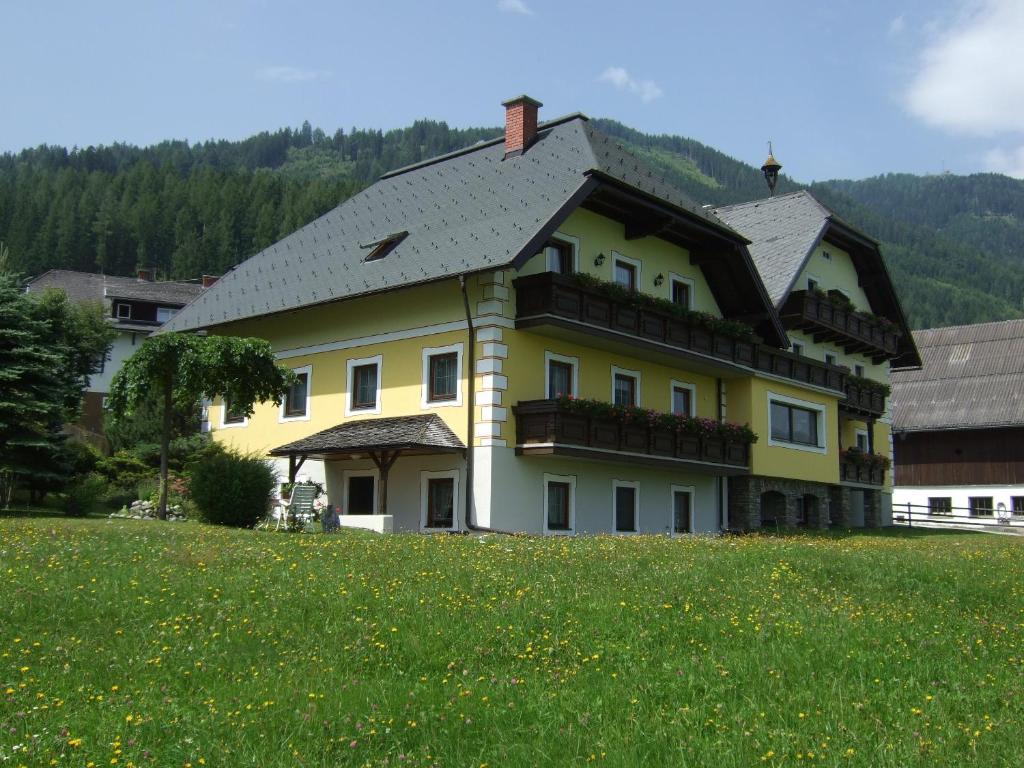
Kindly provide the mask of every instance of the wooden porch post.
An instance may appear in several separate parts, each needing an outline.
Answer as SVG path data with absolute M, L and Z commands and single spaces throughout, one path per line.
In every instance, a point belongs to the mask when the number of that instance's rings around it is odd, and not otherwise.
M 400 451 L 396 450 L 390 454 L 386 452 L 376 453 L 370 453 L 371 458 L 379 470 L 381 487 L 380 492 L 380 509 L 378 514 L 384 515 L 388 514 L 387 510 L 388 506 L 388 478 L 390 469 L 400 455 Z

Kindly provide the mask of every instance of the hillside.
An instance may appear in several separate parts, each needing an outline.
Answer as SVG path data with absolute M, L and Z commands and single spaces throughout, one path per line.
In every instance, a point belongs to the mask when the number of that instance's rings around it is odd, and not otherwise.
M 330 135 L 309 125 L 259 134 L 241 141 L 167 142 L 143 148 L 120 144 L 71 150 L 48 146 L 0 156 L 0 240 L 9 246 L 13 267 L 29 275 L 56 267 L 130 275 L 142 263 L 167 276 L 185 278 L 221 272 L 327 210 L 379 177 L 385 171 L 499 135 L 499 128 L 454 129 L 441 122 L 423 120 L 399 130 L 339 130 Z M 811 185 L 812 191 L 843 218 L 880 240 L 913 326 L 926 327 L 1020 317 L 1024 289 L 1024 182 L 993 174 L 928 177 L 889 175 L 861 181 L 828 181 Z M 614 121 L 598 119 L 595 125 L 626 143 L 699 203 L 720 205 L 763 197 L 766 190 L 759 169 L 681 135 L 646 135 Z M 793 191 L 803 186 L 783 175 L 778 192 Z

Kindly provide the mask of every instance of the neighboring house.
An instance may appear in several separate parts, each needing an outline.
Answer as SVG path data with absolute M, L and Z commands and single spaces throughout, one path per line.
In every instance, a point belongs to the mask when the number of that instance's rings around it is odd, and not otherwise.
M 792 351 L 802 357 L 848 368 L 844 395 L 835 404 L 835 412 L 818 411 L 818 429 L 825 430 L 820 420 L 828 420 L 829 441 L 839 452 L 841 460 L 826 467 L 833 517 L 855 525 L 889 525 L 892 519 L 892 474 L 884 471 L 890 456 L 890 419 L 886 406 L 891 369 L 916 368 L 922 364 L 877 243 L 842 221 L 805 190 L 794 193 L 716 209 L 716 215 L 752 240 L 749 249 L 773 304 L 788 331 Z M 820 496 L 813 486 L 792 481 L 793 473 L 780 468 L 767 477 L 734 482 L 737 486 L 747 482 L 754 496 L 770 491 L 782 492 L 800 511 L 800 494 Z M 814 412 L 812 404 L 797 404 Z
M 936 516 L 941 520 L 967 519 L 975 523 L 1024 522 L 1024 319 L 919 331 L 913 334 L 924 361 L 922 370 L 901 372 L 893 376 L 893 420 L 896 481 L 893 510 L 897 515 Z
M 216 280 L 210 276 L 204 276 L 200 282 L 154 281 L 151 270 L 139 270 L 137 278 L 123 277 L 56 269 L 38 276 L 27 283 L 26 290 L 33 293 L 53 288 L 64 291 L 70 300 L 81 302 L 93 301 L 101 303 L 111 325 L 119 331 L 107 354 L 100 371 L 91 376 L 83 400 L 83 413 L 79 425 L 91 435 L 101 435 L 103 430 L 103 403 L 109 391 L 112 377 L 142 341 Z
M 879 419 L 885 410 L 869 396 L 850 404 L 847 365 L 872 366 L 865 374 L 884 381 L 886 360 L 917 361 L 902 318 L 873 243 L 863 238 L 832 249 L 834 261 L 858 265 L 823 277 L 822 285 L 848 290 L 856 303 L 887 315 L 896 327 L 878 338 L 826 324 L 836 359 L 826 361 L 807 333 L 804 354 L 793 354 L 776 306 L 753 265 L 759 233 L 754 221 L 733 225 L 699 207 L 579 114 L 537 125 L 538 103 L 524 96 L 506 103 L 506 137 L 391 172 L 368 189 L 240 265 L 166 324 L 167 329 L 263 337 L 300 378 L 279 407 L 263 404 L 247 419 L 219 401 L 209 409 L 216 440 L 277 457 L 281 477 L 325 479 L 329 502 L 343 509 L 345 523 L 385 529 L 441 531 L 478 527 L 539 533 L 706 533 L 771 525 L 853 524 L 851 492 L 873 499 L 866 524 L 881 524 L 883 477 L 865 470 L 857 479 L 841 477 L 840 413 Z M 611 403 L 679 414 L 672 430 L 665 420 L 609 415 Z M 761 438 L 752 446 L 722 421 L 749 425 Z M 831 220 L 818 227 L 838 239 L 849 231 Z M 798 275 L 811 246 L 785 266 Z M 887 432 L 881 428 L 878 443 L 887 453 Z

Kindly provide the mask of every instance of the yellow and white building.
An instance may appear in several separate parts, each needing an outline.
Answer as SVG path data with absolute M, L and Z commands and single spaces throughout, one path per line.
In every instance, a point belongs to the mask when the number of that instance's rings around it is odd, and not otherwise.
M 851 474 L 839 451 L 861 440 L 865 451 L 888 455 L 888 429 L 870 381 L 887 382 L 889 362 L 914 366 L 916 354 L 876 245 L 822 211 L 808 248 L 779 268 L 790 276 L 773 281 L 760 251 L 763 215 L 787 198 L 774 198 L 750 216 L 736 207 L 713 214 L 695 205 L 579 114 L 537 124 L 538 103 L 524 96 L 506 103 L 506 137 L 394 171 L 360 194 L 235 268 L 174 318 L 166 329 L 264 337 L 301 379 L 281 405 L 262 404 L 249 419 L 234 418 L 224 402 L 210 407 L 216 440 L 277 457 L 282 480 L 300 473 L 325 480 L 330 506 L 340 508 L 342 523 L 384 530 L 461 530 L 485 528 L 543 534 L 606 533 L 707 533 L 772 525 L 882 524 L 888 481 L 861 461 Z M 751 446 L 745 424 L 759 437 Z

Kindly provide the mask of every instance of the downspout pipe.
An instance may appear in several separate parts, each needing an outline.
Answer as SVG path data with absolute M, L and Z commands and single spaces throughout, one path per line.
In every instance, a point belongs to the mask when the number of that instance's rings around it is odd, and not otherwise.
M 476 331 L 473 322 L 468 295 L 465 275 L 459 275 L 459 282 L 463 300 L 468 332 L 467 369 L 467 438 L 466 461 L 466 484 L 464 518 L 465 528 L 469 531 L 487 533 L 511 534 L 511 532 L 480 526 L 474 522 L 473 508 L 474 490 L 474 452 L 473 447 L 475 427 L 475 355 Z

